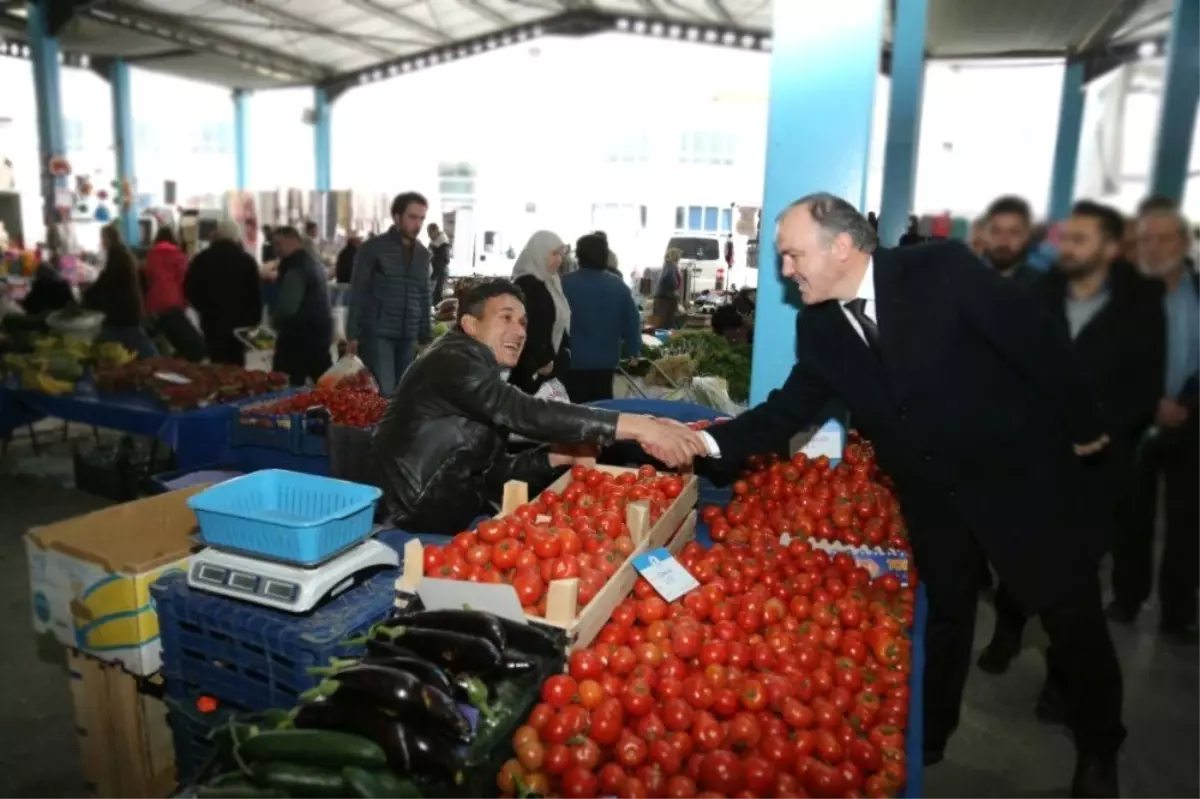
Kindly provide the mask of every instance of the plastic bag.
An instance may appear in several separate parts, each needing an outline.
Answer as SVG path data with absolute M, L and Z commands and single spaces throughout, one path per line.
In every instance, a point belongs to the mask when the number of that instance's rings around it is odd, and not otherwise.
M 557 378 L 550 378 L 543 383 L 534 395 L 534 398 L 557 402 L 569 403 L 571 400 L 563 384 Z
M 328 370 L 319 378 L 317 385 L 321 388 L 351 388 L 378 392 L 380 387 L 362 360 L 355 355 L 344 355 Z
M 741 413 L 745 408 L 732 400 L 728 392 L 727 384 L 724 378 L 707 376 L 709 377 L 695 377 L 677 389 L 668 392 L 661 398 L 672 400 L 690 402 L 707 407 L 732 416 Z

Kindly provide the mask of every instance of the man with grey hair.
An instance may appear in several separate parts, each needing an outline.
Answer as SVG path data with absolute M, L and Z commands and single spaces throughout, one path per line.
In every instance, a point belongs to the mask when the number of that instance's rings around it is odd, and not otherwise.
M 1137 254 L 1141 273 L 1164 284 L 1163 309 L 1167 319 L 1165 379 L 1153 426 L 1141 442 L 1134 485 L 1133 511 L 1121 528 L 1114 550 L 1113 586 L 1115 597 L 1108 610 L 1111 619 L 1132 624 L 1149 595 L 1153 581 L 1154 540 L 1159 478 L 1165 483 L 1165 543 L 1157 586 L 1161 605 L 1160 630 L 1170 636 L 1195 640 L 1200 550 L 1200 506 L 1197 495 L 1200 482 L 1200 412 L 1197 393 L 1200 380 L 1200 281 L 1188 258 L 1189 224 L 1172 201 L 1153 197 L 1142 204 L 1137 222 Z
M 221 219 L 211 237 L 209 246 L 192 258 L 185 280 L 185 297 L 198 314 L 210 362 L 245 365 L 245 347 L 233 333 L 236 328 L 256 326 L 261 320 L 263 307 L 258 262 L 243 247 L 243 227 L 233 219 Z
M 1123 739 L 1121 674 L 1102 609 L 1096 563 L 1106 548 L 1112 517 L 1093 458 L 1108 444 L 1101 414 L 1073 357 L 1067 332 L 1035 297 L 983 264 L 959 241 L 941 241 L 894 249 L 879 249 L 875 230 L 852 204 L 820 192 L 795 201 L 777 217 L 776 245 L 784 276 L 799 288 L 804 307 L 797 320 L 798 359 L 785 383 L 762 403 L 728 423 L 703 432 L 692 451 L 736 468 L 750 454 L 784 450 L 794 434 L 821 420 L 818 415 L 833 398 L 849 410 L 855 426 L 873 443 L 881 467 L 898 485 L 916 562 L 929 599 L 925 688 L 925 763 L 938 763 L 957 722 L 971 656 L 981 553 L 985 553 L 1024 610 L 1040 615 L 1071 687 L 1067 706 L 1079 754 L 1071 792 L 1078 796 L 1117 796 L 1116 753 Z

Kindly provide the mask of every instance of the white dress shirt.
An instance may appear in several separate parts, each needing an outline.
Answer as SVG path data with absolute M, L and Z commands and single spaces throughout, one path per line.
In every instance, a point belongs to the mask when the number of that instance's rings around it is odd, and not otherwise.
M 865 300 L 864 313 L 868 319 L 878 323 L 875 288 L 873 258 L 869 258 L 864 274 L 856 293 L 856 298 Z M 861 326 L 846 307 L 847 302 L 839 301 L 839 305 L 847 321 L 864 343 L 868 343 Z M 700 435 L 708 449 L 709 457 L 720 458 L 720 450 L 715 439 L 705 431 L 700 431 Z

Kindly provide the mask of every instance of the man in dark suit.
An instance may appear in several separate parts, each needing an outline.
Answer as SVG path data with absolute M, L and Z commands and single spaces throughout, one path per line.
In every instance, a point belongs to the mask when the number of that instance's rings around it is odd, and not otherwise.
M 980 263 L 960 242 L 939 242 L 890 250 L 877 248 L 877 236 L 865 218 L 844 200 L 821 192 L 796 201 L 779 216 L 776 238 L 784 276 L 798 284 L 806 308 L 797 319 L 798 359 L 784 385 L 761 404 L 728 423 L 699 434 L 690 451 L 735 465 L 751 454 L 781 450 L 795 433 L 811 425 L 829 400 L 836 397 L 875 446 L 880 466 L 899 486 L 916 561 L 929 601 L 925 682 L 925 763 L 937 763 L 958 720 L 962 693 L 970 663 L 982 548 L 1024 611 L 1039 613 L 1069 679 L 1070 720 L 1079 753 L 1071 792 L 1082 797 L 1117 795 L 1116 753 L 1123 739 L 1121 675 L 1101 605 L 1097 566 L 1111 517 L 1088 462 L 1107 445 L 1103 416 L 1072 355 L 1066 332 L 1033 296 Z
M 1105 460 L 1118 496 L 1118 520 L 1128 516 L 1131 508 L 1128 494 L 1139 440 L 1153 420 L 1163 385 L 1166 328 L 1161 286 L 1138 275 L 1133 266 L 1120 258 L 1125 219 L 1115 209 L 1087 201 L 1078 203 L 1064 224 L 1056 268 L 1040 278 L 1031 289 L 1071 337 L 1075 354 L 1095 395 L 1100 399 L 1111 441 Z M 978 666 L 989 673 L 1002 674 L 1019 651 L 1026 617 L 1003 584 L 996 594 L 997 619 L 992 639 L 979 658 Z M 1045 722 L 1062 722 L 1060 681 L 1052 662 L 1051 675 L 1037 703 L 1037 716 Z

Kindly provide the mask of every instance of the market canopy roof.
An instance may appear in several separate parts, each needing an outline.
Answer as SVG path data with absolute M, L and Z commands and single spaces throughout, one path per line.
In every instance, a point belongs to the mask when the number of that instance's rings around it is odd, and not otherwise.
M 119 56 L 141 67 L 236 88 L 251 89 L 310 84 L 325 85 L 335 93 L 354 84 L 400 74 L 545 35 L 585 35 L 613 30 L 753 49 L 770 49 L 772 0 L 55 0 L 51 24 L 70 63 L 100 65 Z M 1128 58 L 1145 41 L 1158 48 L 1169 26 L 1172 0 L 929 0 L 928 53 L 935 58 L 1057 57 L 1085 53 L 1099 69 Z M 24 35 L 25 3 L 0 0 L 0 36 L 9 37 L 9 54 Z

